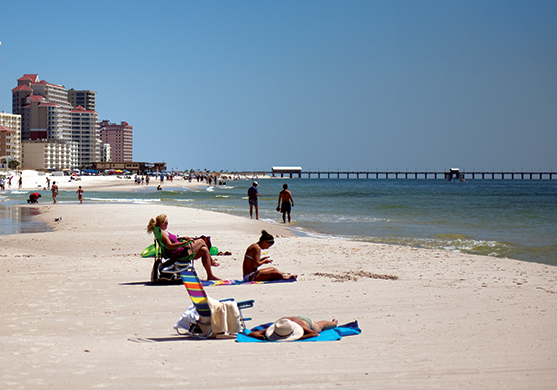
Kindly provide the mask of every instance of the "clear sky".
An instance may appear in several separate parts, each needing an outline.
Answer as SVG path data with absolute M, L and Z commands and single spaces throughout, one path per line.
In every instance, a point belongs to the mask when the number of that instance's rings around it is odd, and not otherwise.
M 322 0 L 128 1 L 32 1 L 3 3 L 0 7 L 0 110 L 11 112 L 11 90 L 24 73 L 37 73 L 41 79 L 70 88 L 96 90 L 99 117 L 113 122 L 128 121 L 134 128 L 134 161 L 165 161 L 169 168 L 224 170 L 270 170 L 272 166 L 302 166 L 304 170 L 441 170 L 453 167 L 469 170 L 557 170 L 557 1 L 525 0 L 446 0 L 330 1 Z

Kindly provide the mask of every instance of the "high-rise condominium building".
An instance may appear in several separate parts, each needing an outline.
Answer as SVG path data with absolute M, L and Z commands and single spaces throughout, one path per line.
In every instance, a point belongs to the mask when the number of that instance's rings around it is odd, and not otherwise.
M 72 114 L 72 140 L 79 143 L 79 167 L 89 166 L 93 162 L 102 161 L 103 152 L 103 148 L 100 136 L 98 122 L 98 116 L 96 110 L 96 91 L 88 90 L 76 90 L 72 88 L 68 90 L 68 100 L 73 107 Z
M 75 90 L 72 88 L 67 91 L 68 93 L 68 100 L 71 105 L 75 108 L 81 106 L 86 110 L 96 111 L 96 91 L 86 90 Z
M 101 157 L 101 141 L 99 136 L 98 119 L 97 111 L 91 110 L 86 110 L 83 106 L 78 106 L 72 110 L 72 139 L 78 146 L 78 167 L 86 167 L 95 162 L 100 161 Z
M 41 82 L 37 74 L 26 74 L 17 80 L 18 86 L 12 90 L 12 113 L 21 115 L 22 119 L 22 140 L 47 139 L 66 141 L 70 142 L 72 140 L 71 131 L 71 111 L 72 107 L 68 100 L 68 94 L 64 86 L 49 83 L 43 80 Z
M 26 143 L 32 141 L 41 141 L 22 148 L 26 151 L 23 155 L 25 159 L 23 166 L 31 168 L 44 169 L 72 168 L 86 166 L 101 159 L 101 144 L 99 136 L 98 116 L 95 110 L 95 91 L 70 89 L 68 92 L 64 86 L 52 84 L 40 79 L 37 74 L 26 74 L 18 80 L 18 86 L 12 90 L 12 105 L 13 113 L 21 115 L 21 139 Z M 39 156 L 32 156 L 32 153 L 41 153 L 44 148 L 44 164 Z M 55 159 L 59 153 L 63 158 Z M 64 147 L 63 142 L 72 144 Z M 52 145 L 44 144 L 53 141 Z
M 128 124 L 128 122 L 122 121 L 119 125 L 111 123 L 107 120 L 103 120 L 100 124 L 100 136 L 103 143 L 110 144 L 112 156 L 111 161 L 116 162 L 126 162 L 133 161 L 133 127 Z
M 21 116 L 7 113 L 0 113 L 0 160 L 3 156 L 7 162 L 12 159 L 18 161 L 21 165 Z

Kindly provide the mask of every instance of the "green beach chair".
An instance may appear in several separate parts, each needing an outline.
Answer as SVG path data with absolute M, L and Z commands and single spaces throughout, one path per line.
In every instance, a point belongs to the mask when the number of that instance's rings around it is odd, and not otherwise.
M 171 250 L 166 247 L 162 241 L 161 231 L 160 227 L 154 227 L 153 232 L 155 237 L 154 242 L 154 256 L 155 258 L 151 273 L 151 283 L 166 283 L 173 282 L 177 283 L 181 282 L 181 278 L 177 273 L 175 269 L 176 265 L 182 268 L 187 265 L 192 263 L 196 253 L 193 252 L 182 258 L 174 258 L 170 256 Z M 184 243 L 184 245 L 188 245 L 192 242 L 190 241 Z

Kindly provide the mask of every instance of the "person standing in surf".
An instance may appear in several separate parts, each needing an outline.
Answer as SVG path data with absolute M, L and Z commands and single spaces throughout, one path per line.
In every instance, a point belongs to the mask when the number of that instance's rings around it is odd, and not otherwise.
M 58 194 L 58 186 L 54 180 L 51 187 L 53 202 L 55 205 L 57 202 L 56 198 Z
M 258 192 L 257 188 L 258 184 L 256 181 L 254 181 L 252 187 L 249 188 L 247 194 L 250 207 L 250 218 L 253 219 L 253 210 L 255 207 L 255 211 L 256 219 L 259 220 L 258 215 L 258 201 L 257 197 L 261 196 Z
M 288 215 L 288 222 L 291 223 L 291 209 L 294 205 L 294 204 L 291 192 L 288 189 L 288 184 L 283 184 L 283 190 L 279 193 L 277 211 L 282 212 L 283 223 L 286 223 L 286 215 Z

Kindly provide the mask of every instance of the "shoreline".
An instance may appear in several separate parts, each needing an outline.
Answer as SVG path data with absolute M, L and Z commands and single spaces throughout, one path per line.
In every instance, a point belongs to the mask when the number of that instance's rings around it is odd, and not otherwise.
M 38 191 L 50 193 L 46 188 L 47 184 L 46 180 L 47 176 L 52 182 L 56 182 L 61 190 L 76 190 L 80 185 L 85 186 L 91 190 L 127 190 L 133 188 L 156 188 L 160 181 L 152 179 L 150 185 L 136 185 L 133 179 L 128 179 L 114 175 L 102 176 L 79 176 L 80 180 L 70 180 L 70 176 L 63 176 L 41 175 L 34 171 L 30 172 L 26 171 L 22 176 L 22 188 L 18 189 L 17 177 L 14 177 L 11 188 L 6 186 L 6 191 Z M 172 181 L 166 181 L 160 186 L 165 187 L 177 186 L 184 188 L 196 188 L 208 185 L 205 183 L 191 182 L 181 179 L 177 179 Z
M 53 232 L 0 236 L 0 273 L 4 276 L 0 288 L 5 301 L 0 318 L 0 347 L 3 351 L 0 378 L 3 388 L 60 388 L 105 387 L 148 389 L 162 386 L 180 388 L 193 385 L 216 389 L 224 384 L 233 389 L 279 387 L 340 388 L 350 389 L 387 388 L 552 388 L 557 378 L 557 338 L 556 321 L 557 267 L 515 260 L 390 245 L 294 236 L 281 225 L 184 207 L 129 204 L 41 205 L 41 219 L 52 225 Z M 138 255 L 154 239 L 144 231 L 150 217 L 166 212 L 170 220 L 169 231 L 184 235 L 209 235 L 220 251 L 232 251 L 232 256 L 216 256 L 221 265 L 213 270 L 217 276 L 228 279 L 239 279 L 244 250 L 266 229 L 277 238 L 269 253 L 279 270 L 300 275 L 296 283 L 207 287 L 207 294 L 216 299 L 255 300 L 255 306 L 244 313 L 252 327 L 288 315 L 306 315 L 315 320 L 337 318 L 342 323 L 358 320 L 363 333 L 334 342 L 313 343 L 245 344 L 229 340 L 192 341 L 176 334 L 172 327 L 191 302 L 183 285 L 155 286 L 148 284 L 152 261 Z M 371 278 L 371 274 L 397 276 L 397 280 Z M 249 362 L 268 362 L 253 370 Z M 200 279 L 205 279 L 204 269 L 197 263 Z M 64 217 L 58 224 L 53 218 Z
M 508 233 L 513 230 L 504 231 L 502 235 L 491 235 L 490 231 L 484 231 L 457 233 L 446 224 L 437 232 L 443 232 L 442 228 L 447 228 L 448 234 L 443 233 L 432 235 L 422 233 L 418 225 L 412 226 L 408 236 L 395 233 L 392 237 L 384 234 L 390 228 L 386 222 L 381 226 L 367 226 L 372 230 L 350 231 L 346 227 L 354 227 L 356 220 L 349 210 L 345 210 L 348 214 L 348 224 L 337 229 L 334 223 L 324 222 L 321 227 L 320 215 L 314 214 L 301 215 L 301 219 L 294 218 L 294 223 L 288 226 L 295 235 L 306 237 L 329 238 L 341 240 L 349 240 L 424 248 L 428 249 L 453 251 L 499 258 L 507 258 L 544 264 L 556 265 L 551 245 L 554 241 L 550 234 L 545 242 L 533 234 L 526 234 L 524 239 L 517 239 Z M 71 181 L 67 175 L 59 184 L 60 189 L 59 204 L 78 204 L 75 193 L 79 185 L 83 185 L 85 192 L 85 202 L 93 202 L 97 204 L 128 203 L 167 204 L 217 211 L 231 215 L 246 216 L 243 206 L 242 187 L 248 187 L 246 180 L 231 181 L 224 187 L 194 181 L 190 183 L 182 178 L 163 183 L 163 193 L 159 194 L 156 190 L 159 180 L 152 180 L 150 185 L 137 185 L 130 179 L 122 179 L 115 176 L 83 176 L 82 181 Z M 267 194 L 267 199 L 262 199 L 260 214 L 262 220 L 280 224 L 280 218 L 276 218 L 274 207 Z M 24 180 L 24 188 L 20 191 L 12 189 L 13 195 L 8 195 L 9 204 L 16 204 L 30 189 L 25 187 L 26 182 L 33 188 L 33 183 L 29 180 Z M 40 205 L 52 203 L 50 192 L 42 191 L 43 196 L 40 201 Z M 219 197 L 227 198 L 232 196 L 232 201 L 220 201 Z M 519 229 L 519 226 L 510 225 L 509 229 Z M 266 187 L 273 188 L 273 183 L 269 182 Z M 117 196 L 109 195 L 118 192 Z M 549 225 L 550 230 L 556 228 Z M 4 213 L 9 218 L 11 214 Z
M 161 184 L 159 179 L 152 177 L 149 185 L 144 184 L 136 185 L 133 179 L 134 175 L 89 175 L 77 176 L 80 180 L 70 180 L 70 176 L 57 176 L 47 173 L 40 172 L 32 170 L 24 170 L 21 174 L 23 182 L 21 190 L 18 187 L 18 176 L 12 171 L 13 176 L 11 188 L 6 185 L 6 191 L 36 191 L 51 192 L 46 189 L 47 184 L 46 180 L 47 176 L 51 182 L 57 181 L 60 190 L 76 190 L 81 185 L 86 186 L 91 190 L 112 190 L 116 188 L 118 190 L 127 190 L 133 188 L 156 188 L 160 183 L 162 188 L 169 187 L 194 188 L 207 187 L 209 186 L 206 182 L 188 181 L 180 177 L 176 177 L 171 181 L 167 179 Z M 254 180 L 256 179 L 246 176 L 226 181 L 231 182 L 241 180 Z M 257 180 L 270 179 L 281 179 L 268 176 L 259 176 Z

